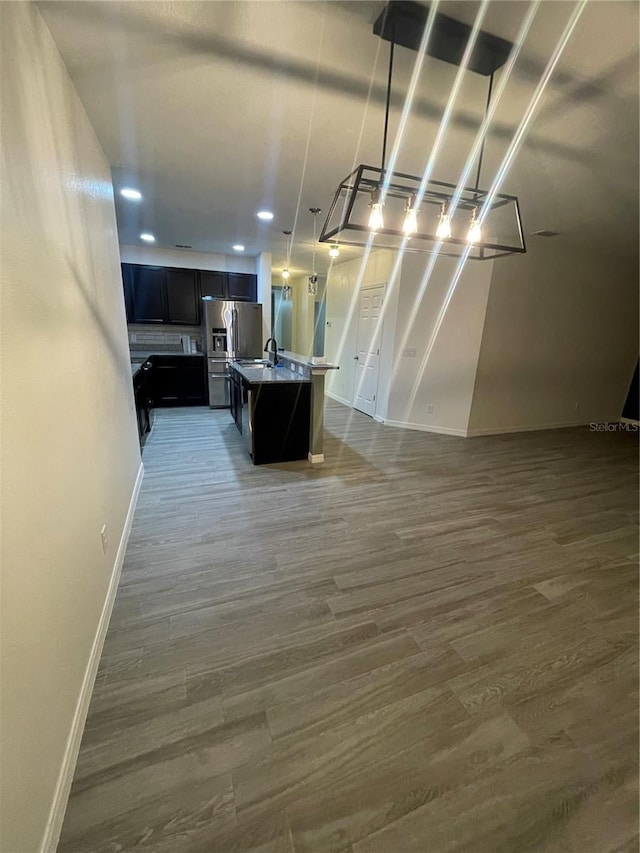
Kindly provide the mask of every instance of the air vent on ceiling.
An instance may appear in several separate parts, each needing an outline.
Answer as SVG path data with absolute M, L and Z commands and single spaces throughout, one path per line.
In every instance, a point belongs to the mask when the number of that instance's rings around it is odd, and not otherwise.
M 532 236 L 548 237 L 552 237 L 559 236 L 559 232 L 554 231 L 546 229 L 542 229 L 534 232 L 532 232 Z
M 192 249 L 193 247 L 192 245 L 182 244 L 175 244 L 173 245 L 177 248 L 186 249 Z

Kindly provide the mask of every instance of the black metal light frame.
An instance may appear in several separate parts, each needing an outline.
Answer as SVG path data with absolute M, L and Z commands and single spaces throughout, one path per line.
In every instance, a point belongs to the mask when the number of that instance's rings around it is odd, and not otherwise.
M 464 236 L 439 239 L 434 231 L 419 231 L 407 237 L 402 228 L 384 227 L 374 232 L 354 215 L 359 194 L 369 198 L 376 188 L 382 187 L 384 198 L 409 200 L 419 194 L 422 177 L 398 172 L 384 171 L 378 167 L 361 164 L 341 182 L 335 193 L 319 239 L 320 242 L 337 242 L 342 245 L 367 246 L 396 249 L 403 243 L 406 252 L 438 252 L 444 255 L 458 257 L 469 247 L 469 259 L 486 260 L 526 251 L 518 198 L 504 193 L 496 193 L 485 210 L 483 227 L 485 231 L 491 220 L 491 212 L 513 204 L 515 229 L 517 232 L 518 244 L 484 241 L 470 245 Z M 427 183 L 421 202 L 422 209 L 430 205 L 440 208 L 443 203 L 450 209 L 455 205 L 457 211 L 472 211 L 476 208 L 481 209 L 489 196 L 489 191 L 473 187 L 458 188 L 455 184 L 432 180 Z M 462 228 L 468 228 L 469 220 L 466 216 Z
M 422 4 L 404 2 L 389 2 L 374 25 L 374 33 L 390 43 L 389 63 L 381 162 L 381 168 L 361 164 L 338 185 L 318 242 L 331 242 L 364 247 L 368 245 L 414 252 L 437 252 L 444 255 L 459 257 L 466 251 L 469 259 L 484 260 L 526 252 L 518 198 L 504 193 L 492 193 L 479 187 L 485 140 L 481 143 L 476 176 L 475 187 L 459 187 L 454 184 L 435 180 L 423 181 L 423 177 L 385 169 L 395 42 L 413 50 L 417 49 L 428 16 L 434 12 Z M 372 200 L 374 192 L 384 204 L 390 199 L 402 199 L 409 205 L 416 200 L 421 211 L 426 211 L 430 205 L 436 205 L 452 216 L 459 211 L 479 211 L 483 233 L 493 234 L 493 238 L 470 244 L 464 236 L 438 237 L 435 228 L 406 235 L 402 228 L 380 227 L 374 231 L 362 218 L 363 206 L 357 204 L 360 194 Z M 427 53 L 458 66 L 471 28 L 436 12 Z M 492 91 L 494 73 L 506 60 L 512 45 L 504 40 L 480 31 L 468 70 L 490 77 L 484 117 L 488 114 Z M 513 218 L 508 230 L 509 242 L 503 242 L 494 213 L 508 206 L 512 206 Z M 468 230 L 471 221 L 468 217 L 463 225 Z M 460 227 L 462 217 L 458 214 L 456 226 Z

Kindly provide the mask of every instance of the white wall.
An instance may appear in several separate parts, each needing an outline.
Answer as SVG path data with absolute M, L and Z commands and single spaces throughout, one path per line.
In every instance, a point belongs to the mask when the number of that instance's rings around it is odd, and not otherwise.
M 170 249 L 145 245 L 136 246 L 130 245 L 119 245 L 122 263 L 131 263 L 179 267 L 184 268 L 246 273 L 258 273 L 259 258 L 242 256 L 199 252 L 188 250 Z
M 310 296 L 308 290 L 308 281 L 309 275 L 305 275 L 295 279 L 290 279 L 288 283 L 292 288 L 293 318 L 292 341 L 292 352 L 311 357 L 313 353 L 315 328 L 315 304 L 322 300 L 326 287 L 327 281 L 325 276 L 318 274 L 318 292 L 316 296 Z
M 272 275 L 271 273 L 272 257 L 271 253 L 263 252 L 256 258 L 257 288 L 257 298 L 263 307 L 262 323 L 263 329 L 263 341 L 266 342 L 271 335 L 272 324 L 271 309 Z
M 99 655 L 101 621 L 140 464 L 133 400 L 110 168 L 35 3 L 0 3 L 0 68 L 2 117 L 1 204 L 1 265 L 2 457 L 1 780 L 2 820 L 0 848 L 4 853 L 29 853 L 54 847 L 70 779 L 92 679 L 90 658 L 94 641 Z M 103 555 L 100 531 L 107 524 L 108 546 Z
M 339 365 L 340 370 L 328 372 L 326 378 L 326 392 L 332 397 L 351 406 L 353 401 L 354 389 L 358 299 L 360 289 L 380 284 L 387 285 L 385 297 L 385 313 L 383 321 L 377 413 L 385 416 L 388 394 L 388 383 L 387 366 L 391 364 L 395 331 L 396 288 L 392 284 L 396 253 L 389 250 L 374 250 L 367 255 L 334 265 L 330 268 L 327 278 L 327 293 L 325 343 L 325 355 L 328 362 Z
M 569 246 L 560 238 L 530 240 L 527 254 L 495 260 L 470 420 L 470 434 L 518 429 L 531 429 L 619 419 L 638 355 L 638 259 L 631 261 Z
M 474 383 L 493 265 L 492 261 L 468 261 L 462 267 L 456 258 L 407 252 L 403 258 L 398 300 L 397 323 L 387 420 L 393 424 L 462 435 L 466 434 L 473 395 Z

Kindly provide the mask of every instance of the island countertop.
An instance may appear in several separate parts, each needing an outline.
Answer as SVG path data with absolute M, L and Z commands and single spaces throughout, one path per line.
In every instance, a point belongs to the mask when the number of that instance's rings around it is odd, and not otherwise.
M 310 384 L 311 380 L 285 367 L 268 367 L 244 365 L 237 362 L 231 362 L 230 367 L 238 373 L 248 383 L 254 385 L 281 384 Z

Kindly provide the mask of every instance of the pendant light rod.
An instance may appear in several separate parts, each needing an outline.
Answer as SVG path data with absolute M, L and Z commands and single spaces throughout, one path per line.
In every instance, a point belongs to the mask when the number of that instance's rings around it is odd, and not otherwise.
M 316 237 L 316 230 L 317 216 L 321 211 L 321 209 L 317 207 L 313 207 L 309 209 L 313 216 L 313 239 L 312 262 L 312 275 L 316 275 L 315 267 L 316 245 L 317 240 Z
M 476 177 L 475 188 L 477 190 L 479 189 L 481 170 L 488 126 L 486 126 L 479 153 L 478 165 Z M 489 109 L 491 99 L 494 75 L 492 70 L 489 80 L 488 92 L 483 122 L 486 121 Z
M 386 160 L 387 141 L 391 91 L 395 40 L 395 23 L 392 32 L 392 36 L 390 44 L 387 90 L 386 95 L 385 118 L 384 124 L 383 141 L 381 165 L 382 177 L 384 181 L 384 176 Z

